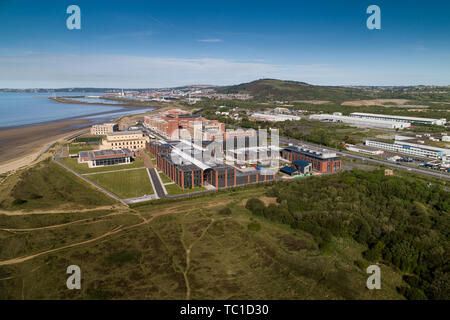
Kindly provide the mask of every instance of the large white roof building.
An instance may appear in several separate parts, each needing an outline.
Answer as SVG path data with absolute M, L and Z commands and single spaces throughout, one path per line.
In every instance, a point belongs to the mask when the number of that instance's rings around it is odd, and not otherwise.
M 370 127 L 390 129 L 401 129 L 406 128 L 411 126 L 411 123 L 387 120 L 370 119 L 345 116 L 338 114 L 313 114 L 315 115 L 310 115 L 309 119 L 318 120 L 322 120 L 322 121 L 326 120 L 336 122 L 341 122 L 350 124 L 355 126 L 362 127 Z
M 441 119 L 426 118 L 414 117 L 405 116 L 387 115 L 381 114 L 363 113 L 355 112 L 350 114 L 350 117 L 353 117 L 366 119 L 370 119 L 387 120 L 403 122 L 414 122 L 428 124 L 441 125 L 445 125 L 446 121 L 445 117 Z

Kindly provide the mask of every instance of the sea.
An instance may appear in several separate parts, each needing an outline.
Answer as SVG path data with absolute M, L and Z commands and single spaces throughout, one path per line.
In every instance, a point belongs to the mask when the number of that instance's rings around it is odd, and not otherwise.
M 97 123 L 106 121 L 110 121 L 117 117 L 150 111 L 155 109 L 150 108 L 142 109 L 144 108 L 136 109 L 128 108 L 117 106 L 109 106 L 89 104 L 71 104 L 59 103 L 49 99 L 49 97 L 60 96 L 89 96 L 89 93 L 66 93 L 7 93 L 0 92 L 0 128 L 5 127 L 11 127 L 29 125 L 64 119 L 73 118 L 91 119 L 92 123 Z M 100 99 L 88 99 L 90 103 L 95 101 L 108 103 L 110 102 Z M 109 112 L 111 113 L 98 115 L 103 112 Z

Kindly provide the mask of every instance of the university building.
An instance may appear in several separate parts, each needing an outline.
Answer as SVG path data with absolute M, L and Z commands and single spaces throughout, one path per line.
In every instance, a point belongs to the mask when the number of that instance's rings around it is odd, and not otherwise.
M 105 150 L 85 151 L 79 152 L 78 163 L 87 163 L 89 168 L 99 167 L 113 165 L 128 164 L 131 162 L 131 158 L 133 154 L 131 150 L 124 148 L 126 149 Z
M 136 150 L 145 149 L 146 143 L 150 139 L 144 135 L 142 131 L 121 131 L 119 132 L 111 132 L 107 134 L 100 145 L 101 150 L 115 149 L 128 148 L 132 150 Z
M 293 163 L 297 160 L 303 160 L 308 162 L 312 164 L 312 169 L 320 172 L 325 173 L 341 171 L 342 168 L 341 161 L 334 152 L 330 152 L 322 149 L 316 149 L 314 150 L 306 147 L 296 146 L 289 146 L 281 150 L 281 157 Z
M 111 133 L 118 130 L 118 125 L 114 123 L 104 123 L 102 124 L 98 124 L 91 126 L 90 133 L 92 135 L 105 135 L 109 133 Z
M 201 151 L 194 148 L 190 149 L 180 148 L 180 141 L 173 141 L 168 143 L 156 142 L 151 142 L 147 144 L 147 150 L 155 156 L 157 167 L 181 188 L 186 189 L 203 186 L 207 183 L 217 188 L 223 188 L 267 181 L 271 181 L 276 179 L 276 173 L 260 170 L 253 168 L 239 168 L 227 164 L 217 163 L 210 161 L 203 161 Z

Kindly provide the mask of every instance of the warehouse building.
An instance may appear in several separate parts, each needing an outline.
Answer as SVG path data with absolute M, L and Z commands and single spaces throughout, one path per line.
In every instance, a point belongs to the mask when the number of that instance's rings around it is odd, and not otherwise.
M 292 115 L 278 114 L 258 113 L 254 113 L 250 116 L 250 120 L 251 119 L 259 121 L 276 122 L 281 122 L 289 120 L 292 121 L 297 121 L 301 119 L 301 117 L 299 116 Z
M 402 129 L 410 127 L 411 123 L 389 120 L 373 119 L 354 117 L 348 116 L 344 116 L 340 114 L 313 114 L 315 115 L 310 115 L 309 119 L 314 120 L 337 122 L 347 123 L 348 124 L 359 127 L 370 127 L 388 129 Z
M 104 150 L 86 151 L 79 152 L 78 163 L 87 163 L 89 168 L 93 168 L 112 165 L 128 164 L 131 163 L 131 158 L 133 154 L 131 150 L 125 148 L 125 149 Z
M 396 141 L 392 143 L 387 142 L 370 140 L 366 140 L 365 144 L 371 147 L 378 148 L 386 150 L 393 152 L 397 152 L 425 158 L 442 159 L 444 155 L 450 155 L 450 149 L 446 149 L 424 145 L 415 144 L 402 141 Z
M 401 122 L 410 123 L 417 123 L 437 125 L 442 125 L 442 126 L 446 124 L 446 118 L 438 119 L 429 118 L 413 117 L 405 116 L 387 115 L 381 114 L 363 113 L 355 112 L 350 114 L 350 117 L 352 117 L 364 119 L 385 120 Z
M 312 149 L 305 146 L 289 146 L 281 150 L 281 157 L 291 162 L 293 162 L 300 159 L 311 163 L 313 169 L 320 172 L 324 173 L 341 171 L 342 168 L 341 161 L 337 156 L 335 152 L 331 152 L 324 149 Z

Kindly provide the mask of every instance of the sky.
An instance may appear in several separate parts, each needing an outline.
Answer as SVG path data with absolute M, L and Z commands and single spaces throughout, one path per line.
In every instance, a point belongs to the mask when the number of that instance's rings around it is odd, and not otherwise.
M 230 85 L 265 78 L 301 81 L 319 85 L 450 85 L 450 1 L 381 0 L 305 1 L 226 0 L 190 1 L 146 1 L 60 0 L 20 1 L 0 0 L 0 88 L 52 88 L 75 87 L 154 88 L 199 84 Z M 81 29 L 68 30 L 66 9 L 71 5 L 78 5 L 81 11 Z M 381 29 L 369 30 L 365 24 L 370 15 L 366 11 L 370 5 L 377 5 L 381 12 Z

